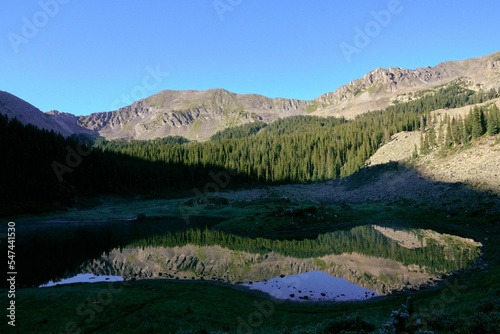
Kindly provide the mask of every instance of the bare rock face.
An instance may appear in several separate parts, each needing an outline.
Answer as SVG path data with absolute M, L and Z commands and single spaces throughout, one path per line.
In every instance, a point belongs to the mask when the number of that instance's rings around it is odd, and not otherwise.
M 97 131 L 85 127 L 80 124 L 79 117 L 74 115 L 70 113 L 66 113 L 60 112 L 56 110 L 52 110 L 44 114 L 49 116 L 50 122 L 56 125 L 60 130 L 55 132 L 59 132 L 64 135 L 79 134 L 86 134 L 95 137 L 99 135 Z
M 389 69 L 378 68 L 370 72 L 363 77 L 349 83 L 333 92 L 324 94 L 315 100 L 324 105 L 338 105 L 346 101 L 351 100 L 363 93 L 367 92 L 371 95 L 380 94 L 394 95 L 392 93 L 397 92 L 403 89 L 416 88 L 451 77 L 445 68 L 441 69 L 437 67 L 435 68 L 428 67 L 421 69 L 413 70 L 398 68 L 387 68 Z
M 338 116 L 349 118 L 373 110 L 386 108 L 395 100 L 409 93 L 434 89 L 439 86 L 461 78 L 470 89 L 487 89 L 500 87 L 500 52 L 480 58 L 443 63 L 436 66 L 416 69 L 390 68 L 378 68 L 332 92 L 326 93 L 311 101 L 282 98 L 269 98 L 255 94 L 236 94 L 223 89 L 215 89 L 204 91 L 187 90 L 183 91 L 166 90 L 115 111 L 93 113 L 87 116 L 75 116 L 67 113 L 51 112 L 45 114 L 30 104 L 6 92 L 0 92 L 0 113 L 5 114 L 12 118 L 16 117 L 24 123 L 30 123 L 42 128 L 55 131 L 65 135 L 76 133 L 85 133 L 110 139 L 150 139 L 169 136 L 182 136 L 192 140 L 202 141 L 207 139 L 216 132 L 225 128 L 259 120 L 269 123 L 281 118 L 295 115 Z
M 368 73 L 364 76 L 340 87 L 336 91 L 324 94 L 311 102 L 315 106 L 313 114 L 321 116 L 343 116 L 347 118 L 352 118 L 359 114 L 372 110 L 383 109 L 390 105 L 399 95 L 424 90 L 433 89 L 437 86 L 459 79 L 468 84 L 470 89 L 481 89 L 500 88 L 500 52 L 483 57 L 474 59 L 442 63 L 434 67 L 428 67 L 416 69 L 390 68 L 378 68 Z
M 305 114 L 306 101 L 287 99 L 272 99 L 253 94 L 239 95 L 220 89 L 204 91 L 164 91 L 145 99 L 136 102 L 131 105 L 110 113 L 96 113 L 80 118 L 80 124 L 99 133 L 107 138 L 112 139 L 130 138 L 135 139 L 149 139 L 171 135 L 180 135 L 193 140 L 204 140 L 218 131 L 230 126 L 238 125 L 259 120 L 270 122 L 282 117 L 299 114 Z

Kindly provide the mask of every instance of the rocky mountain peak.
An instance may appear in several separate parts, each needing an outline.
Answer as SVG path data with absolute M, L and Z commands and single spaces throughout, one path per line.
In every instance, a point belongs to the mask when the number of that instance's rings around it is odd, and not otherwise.
M 109 139 L 149 139 L 174 135 L 181 136 L 194 140 L 205 140 L 219 130 L 229 127 L 259 120 L 266 122 L 271 122 L 279 118 L 297 115 L 333 116 L 351 118 L 359 114 L 378 109 L 384 109 L 400 96 L 421 90 L 431 90 L 438 86 L 460 79 L 472 89 L 500 88 L 500 52 L 491 55 L 474 59 L 444 62 L 433 67 L 429 66 L 415 69 L 408 69 L 397 67 L 377 68 L 332 92 L 326 93 L 311 101 L 285 98 L 270 98 L 256 94 L 237 94 L 220 88 L 201 91 L 195 90 L 165 90 L 112 112 L 99 112 L 86 116 L 78 116 L 53 110 L 45 114 L 30 104 L 6 92 L 0 92 L 0 112 L 11 117 L 16 117 L 25 123 L 30 123 L 43 128 L 56 131 L 64 135 L 75 133 L 86 133 L 103 136 Z
M 368 111 L 378 109 L 384 109 L 401 94 L 415 92 L 419 90 L 431 90 L 438 86 L 460 79 L 469 84 L 471 89 L 487 89 L 500 87 L 500 52 L 480 58 L 458 61 L 444 62 L 433 67 L 429 66 L 415 69 L 406 69 L 397 67 L 379 68 L 369 72 L 362 77 L 340 87 L 336 90 L 322 95 L 313 101 L 315 107 L 313 114 L 321 116 L 343 116 L 349 118 Z

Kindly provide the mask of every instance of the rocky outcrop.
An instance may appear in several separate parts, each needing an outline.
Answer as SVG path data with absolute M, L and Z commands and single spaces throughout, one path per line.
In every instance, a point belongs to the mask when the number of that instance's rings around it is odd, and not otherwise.
M 413 87 L 417 88 L 426 84 L 439 81 L 448 78 L 453 78 L 445 68 L 434 68 L 429 67 L 421 69 L 413 70 L 398 68 L 387 68 L 389 69 L 378 68 L 370 72 L 363 77 L 353 81 L 341 87 L 333 92 L 327 93 L 315 99 L 322 105 L 338 105 L 349 100 L 351 100 L 363 93 L 367 92 L 371 95 L 375 95 L 375 93 L 393 95 L 392 93 L 397 92 L 403 89 Z
M 96 113 L 80 118 L 80 124 L 89 129 L 97 131 L 106 138 L 111 139 L 131 138 L 136 139 L 149 139 L 171 135 L 180 135 L 193 140 L 205 140 L 217 131 L 230 126 L 238 125 L 259 120 L 271 122 L 279 118 L 295 115 L 305 114 L 307 102 L 293 99 L 272 99 L 253 94 L 239 95 L 220 89 L 205 91 L 164 91 L 113 112 L 103 113 Z
M 378 68 L 332 92 L 326 93 L 311 101 L 282 98 L 269 98 L 255 94 L 236 94 L 223 89 L 200 91 L 191 90 L 181 91 L 166 90 L 115 111 L 93 113 L 87 116 L 75 116 L 70 114 L 54 112 L 46 114 L 25 102 L 6 92 L 0 92 L 0 112 L 45 129 L 54 130 L 65 135 L 73 133 L 85 133 L 104 136 L 108 139 L 148 139 L 176 135 L 199 141 L 206 140 L 216 132 L 225 128 L 259 120 L 269 123 L 277 119 L 294 115 L 341 116 L 348 118 L 376 109 L 384 109 L 395 100 L 403 100 L 407 94 L 423 91 L 431 91 L 438 86 L 457 80 L 472 89 L 500 88 L 500 52 L 480 58 L 443 63 L 436 66 L 416 69 L 390 68 Z
M 455 80 L 460 80 L 471 89 L 481 89 L 500 88 L 500 52 L 483 57 L 469 60 L 445 62 L 433 67 L 428 67 L 416 69 L 390 68 L 378 68 L 332 92 L 322 95 L 313 101 L 314 109 L 314 114 L 324 116 L 343 116 L 349 118 L 368 111 L 378 109 L 384 109 L 401 95 L 426 90 L 433 90 L 437 86 L 446 84 Z
M 84 127 L 80 123 L 80 118 L 70 113 L 66 113 L 60 112 L 56 110 L 52 110 L 44 114 L 50 117 L 49 118 L 51 123 L 57 125 L 58 128 L 61 129 L 60 133 L 64 135 L 79 134 L 84 134 L 96 137 L 99 135 L 97 131 L 93 129 Z

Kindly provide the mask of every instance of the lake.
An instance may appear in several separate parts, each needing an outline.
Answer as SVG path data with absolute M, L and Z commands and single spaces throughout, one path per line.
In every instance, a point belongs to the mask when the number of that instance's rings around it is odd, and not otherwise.
M 293 240 L 278 240 L 237 236 L 212 229 L 221 219 L 204 217 L 191 220 L 188 226 L 182 219 L 170 218 L 92 223 L 49 222 L 42 224 L 20 225 L 18 229 L 18 280 L 21 286 L 36 286 L 83 282 L 143 279 L 209 280 L 241 285 L 268 293 L 276 298 L 300 301 L 327 301 L 362 300 L 407 289 L 415 289 L 438 282 L 443 275 L 466 268 L 480 255 L 480 243 L 469 239 L 422 229 L 404 229 L 374 225 L 365 225 L 318 235 L 315 239 Z

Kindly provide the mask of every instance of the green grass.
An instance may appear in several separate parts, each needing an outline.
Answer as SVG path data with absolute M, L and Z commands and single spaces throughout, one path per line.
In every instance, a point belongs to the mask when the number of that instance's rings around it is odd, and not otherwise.
M 157 199 L 129 198 L 106 196 L 87 204 L 92 207 L 82 207 L 78 209 L 68 210 L 37 215 L 36 216 L 30 215 L 11 217 L 10 219 L 18 223 L 22 223 L 28 221 L 33 221 L 61 219 L 70 221 L 93 220 L 124 219 L 128 219 L 140 214 L 145 214 L 148 216 L 164 216 L 179 215 L 179 210 L 177 206 L 184 199 Z
M 104 283 L 87 284 L 39 289 L 22 289 L 17 292 L 17 331 L 21 333 L 65 333 L 66 327 L 80 329 L 82 333 L 158 333 L 175 333 L 185 330 L 193 333 L 218 332 L 236 333 L 239 328 L 249 328 L 255 333 L 286 333 L 299 328 L 308 329 L 313 333 L 321 333 L 333 323 L 339 324 L 344 318 L 355 314 L 366 323 L 378 327 L 389 319 L 391 311 L 398 308 L 407 299 L 405 294 L 397 295 L 360 303 L 291 303 L 272 300 L 262 295 L 237 289 L 218 283 L 198 281 L 194 282 L 184 281 L 144 280 L 111 285 Z M 460 288 L 458 296 L 453 295 L 447 287 L 414 293 L 415 309 L 419 317 L 435 327 L 443 327 L 441 333 L 447 333 L 469 325 L 475 317 L 494 312 L 500 300 L 500 289 L 497 277 L 500 272 L 496 266 L 487 272 L 476 272 L 463 275 L 458 281 Z M 461 315 L 455 323 L 451 322 L 457 315 Z M 443 324 L 443 318 L 450 323 Z M 490 310 L 481 312 L 481 308 Z
M 315 112 L 320 106 L 319 102 L 315 101 L 314 101 L 307 105 L 306 108 L 306 113 L 309 114 Z
M 499 237 L 500 215 L 484 215 L 488 208 L 479 200 L 473 211 L 457 211 L 452 215 L 438 204 L 430 205 L 413 203 L 403 198 L 390 202 L 373 202 L 319 206 L 311 203 L 297 203 L 275 196 L 261 200 L 239 205 L 229 205 L 216 199 L 196 211 L 200 216 L 225 217 L 225 221 L 218 224 L 216 228 L 241 235 L 280 238 L 302 238 L 362 224 L 380 224 L 388 226 L 415 227 L 472 238 L 483 243 L 483 258 L 488 266 L 483 270 L 472 270 L 461 274 L 456 283 L 463 287 L 457 296 L 450 294 L 447 285 L 403 293 L 359 303 L 283 303 L 270 300 L 266 295 L 210 281 L 146 280 L 115 284 L 116 293 L 110 292 L 107 283 L 83 284 L 40 289 L 18 289 L 16 294 L 17 320 L 16 333 L 64 333 L 68 332 L 93 333 L 237 333 L 239 329 L 244 333 L 291 333 L 336 333 L 341 329 L 378 327 L 390 319 L 391 311 L 399 308 L 409 295 L 413 296 L 417 316 L 438 333 L 481 333 L 487 331 L 498 333 L 500 305 L 500 243 Z M 179 214 L 180 203 L 186 204 L 186 199 L 168 200 L 142 200 L 132 201 L 115 199 L 87 211 L 47 215 L 53 218 L 64 216 L 76 220 L 83 217 L 96 218 L 111 217 L 113 213 L 125 217 L 139 213 L 162 216 Z M 255 305 L 264 305 L 268 307 L 262 311 Z M 455 278 L 449 277 L 452 285 Z
M 175 333 L 181 330 L 189 330 L 195 333 L 217 331 L 235 333 L 245 322 L 255 333 L 276 333 L 286 329 L 322 324 L 327 325 L 329 321 L 338 318 L 347 312 L 356 312 L 367 322 L 375 324 L 402 301 L 402 297 L 391 297 L 380 303 L 307 304 L 301 303 L 288 303 L 269 299 L 262 295 L 232 288 L 226 285 L 209 282 L 192 282 L 151 280 L 124 283 L 116 283 L 112 286 L 104 283 L 98 283 L 40 289 L 24 289 L 19 291 L 17 298 L 18 330 L 22 332 L 51 333 L 64 333 L 66 326 L 76 327 L 84 333 L 96 332 L 103 333 Z
M 198 119 L 197 119 L 192 123 L 191 132 L 196 135 L 200 133 L 202 124 L 200 120 Z

